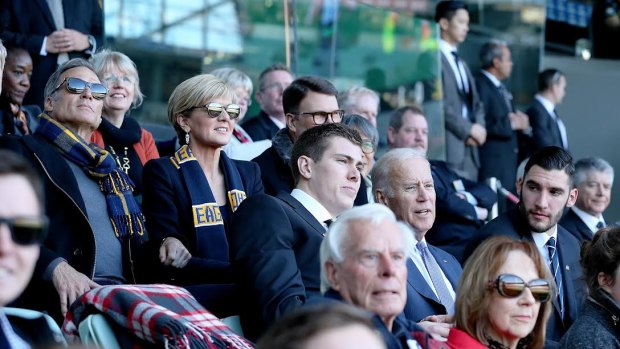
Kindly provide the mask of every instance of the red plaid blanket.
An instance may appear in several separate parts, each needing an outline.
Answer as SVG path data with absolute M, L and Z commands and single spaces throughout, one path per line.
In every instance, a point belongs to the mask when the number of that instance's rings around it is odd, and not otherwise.
M 63 326 L 63 332 L 71 339 L 78 336 L 78 324 L 90 314 L 102 313 L 133 335 L 141 339 L 166 348 L 246 349 L 253 348 L 252 344 L 244 338 L 235 333 L 217 318 L 205 309 L 184 289 L 176 286 L 155 284 L 157 285 L 137 285 L 103 286 L 87 292 L 74 303 L 67 314 Z

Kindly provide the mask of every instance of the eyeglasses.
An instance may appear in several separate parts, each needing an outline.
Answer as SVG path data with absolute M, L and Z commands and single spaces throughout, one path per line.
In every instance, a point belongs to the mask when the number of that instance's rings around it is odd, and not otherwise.
M 300 113 L 297 115 L 306 116 L 312 116 L 315 125 L 322 125 L 328 120 L 328 116 L 332 121 L 334 123 L 339 123 L 342 121 L 345 111 L 343 110 L 336 110 L 332 112 L 326 112 L 320 111 L 314 112 Z
M 35 244 L 42 243 L 47 233 L 48 221 L 47 217 L 43 216 L 34 216 L 30 217 L 14 217 L 12 218 L 0 217 L 0 224 L 6 224 L 10 231 L 12 240 L 17 244 L 24 246 Z
M 88 86 L 90 89 L 91 95 L 96 99 L 100 100 L 104 99 L 108 91 L 108 90 L 103 84 L 99 83 L 95 83 L 87 82 L 81 79 L 73 77 L 66 77 L 52 92 L 57 91 L 64 83 L 66 89 L 69 93 L 76 94 L 82 94 Z
M 364 140 L 361 144 L 361 148 L 363 152 L 363 153 L 368 154 L 375 152 L 375 146 L 373 141 L 371 140 Z
M 239 117 L 240 113 L 240 106 L 236 104 L 230 104 L 226 106 L 216 102 L 211 102 L 204 106 L 199 106 L 191 108 L 190 109 L 202 108 L 211 118 L 216 118 L 220 116 L 224 110 L 229 115 L 230 119 L 235 119 Z
M 126 75 L 121 76 L 111 75 L 110 75 L 103 78 L 103 82 L 107 85 L 113 84 L 121 82 L 128 84 L 133 84 L 134 82 L 133 78 L 130 77 Z
M 544 303 L 550 299 L 551 295 L 551 290 L 549 282 L 544 279 L 536 279 L 532 280 L 527 283 L 518 276 L 510 274 L 501 274 L 494 280 L 489 281 L 489 289 L 496 289 L 501 296 L 508 298 L 513 298 L 518 297 L 522 294 L 526 287 L 530 289 L 533 297 L 539 302 Z

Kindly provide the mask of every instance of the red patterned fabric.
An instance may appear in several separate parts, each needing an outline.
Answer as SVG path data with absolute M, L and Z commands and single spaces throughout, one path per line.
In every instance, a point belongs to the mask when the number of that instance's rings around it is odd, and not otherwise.
M 201 306 L 188 291 L 180 287 L 160 284 L 156 285 L 136 285 L 102 286 L 87 292 L 76 301 L 68 312 L 63 325 L 63 332 L 71 339 L 78 336 L 78 324 L 90 314 L 103 313 L 109 319 L 136 337 L 162 347 L 171 348 L 246 349 L 253 348 L 252 344 L 243 337 L 238 335 L 216 317 Z

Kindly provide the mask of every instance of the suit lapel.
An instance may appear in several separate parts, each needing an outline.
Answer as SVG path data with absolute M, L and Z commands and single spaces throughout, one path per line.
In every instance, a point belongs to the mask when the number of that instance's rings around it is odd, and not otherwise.
M 568 263 L 569 258 L 565 258 L 564 253 L 564 247 L 565 237 L 559 235 L 566 235 L 564 234 L 560 234 L 561 227 L 558 226 L 558 255 L 562 277 L 564 293 L 565 306 L 564 323 L 567 323 L 567 320 L 576 318 L 577 312 L 577 307 L 574 301 L 574 298 L 569 295 L 575 295 L 575 289 L 572 280 L 570 267 Z M 559 306 L 557 310 L 559 311 Z
M 283 201 L 291 207 L 303 220 L 307 222 L 310 227 L 318 234 L 324 236 L 326 231 L 325 227 L 302 205 L 299 201 L 289 194 L 285 193 L 281 193 L 276 197 Z
M 425 297 L 437 303 L 440 303 L 439 300 L 428 284 L 426 280 L 422 275 L 412 260 L 408 257 L 407 263 L 408 275 L 407 277 L 409 285 L 420 294 Z
M 433 256 L 453 288 L 455 291 L 458 284 L 459 278 L 458 272 L 452 267 L 447 259 L 443 258 L 439 254 L 437 250 L 434 246 L 429 246 L 430 251 Z
M 46 0 L 34 0 L 35 4 L 39 7 L 39 9 L 43 15 L 43 18 L 53 31 L 57 30 L 52 14 L 49 8 L 49 6 Z M 65 8 L 64 5 L 63 8 Z

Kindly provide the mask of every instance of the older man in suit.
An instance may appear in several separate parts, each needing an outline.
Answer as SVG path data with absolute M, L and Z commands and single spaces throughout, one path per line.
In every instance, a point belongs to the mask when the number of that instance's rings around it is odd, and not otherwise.
M 89 58 L 103 42 L 103 17 L 102 10 L 97 0 L 8 0 L 0 2 L 0 36 L 8 45 L 26 49 L 32 58 L 34 68 L 32 73 L 31 86 L 23 104 L 35 104 L 42 107 L 44 100 L 43 92 L 46 83 L 51 74 L 56 70 L 57 66 L 71 58 Z
M 457 45 L 465 41 L 469 28 L 469 16 L 466 4 L 459 0 L 445 0 L 438 3 L 436 7 L 435 19 L 440 28 L 441 69 L 443 93 L 443 105 L 446 133 L 446 160 L 451 169 L 455 171 L 461 176 L 474 181 L 478 180 L 478 172 L 480 165 L 479 152 L 478 148 L 486 142 L 486 132 L 484 120 L 484 111 L 471 73 L 467 65 L 457 53 Z
M 306 130 L 293 146 L 291 164 L 296 186 L 290 193 L 282 192 L 277 197 L 258 195 L 246 199 L 235 213 L 229 238 L 231 261 L 239 289 L 242 294 L 243 309 L 241 318 L 245 336 L 254 340 L 279 317 L 303 304 L 311 297 L 319 296 L 320 276 L 319 247 L 328 226 L 341 212 L 352 207 L 360 184 L 360 172 L 363 167 L 362 141 L 358 133 L 341 124 L 327 124 Z
M 603 159 L 595 157 L 589 157 L 577 161 L 575 165 L 575 172 L 573 176 L 573 185 L 579 192 L 575 205 L 568 210 L 562 218 L 559 223 L 571 233 L 580 241 L 587 241 L 592 240 L 594 234 L 600 229 L 607 225 L 603 215 L 611 200 L 611 192 L 614 176 L 614 169 L 608 162 Z
M 417 322 L 423 320 L 432 315 L 453 314 L 454 310 L 455 291 L 461 272 L 461 265 L 452 255 L 427 243 L 425 236 L 432 226 L 435 218 L 435 195 L 434 179 L 431 173 L 431 166 L 421 153 L 411 148 L 398 148 L 390 151 L 380 158 L 372 172 L 373 188 L 376 201 L 389 207 L 395 214 L 397 218 L 409 224 L 413 229 L 415 240 L 408 248 L 410 257 L 407 262 L 408 275 L 407 302 L 403 312 L 407 319 Z
M 514 182 L 518 161 L 518 145 L 517 138 L 518 132 L 530 130 L 529 119 L 526 114 L 515 109 L 512 99 L 512 95 L 506 88 L 502 82 L 510 77 L 513 65 L 510 51 L 506 43 L 498 40 L 491 40 L 483 45 L 480 51 L 479 56 L 482 69 L 476 77 L 476 85 L 484 106 L 487 135 L 487 141 L 480 148 L 480 159 L 481 163 L 479 179 L 483 180 L 493 177 L 497 178 L 506 189 L 514 193 L 516 188 Z
M 559 292 L 553 300 L 553 312 L 548 321 L 545 348 L 556 347 L 562 336 L 575 320 L 584 296 L 585 289 L 579 260 L 580 250 L 579 241 L 558 223 L 562 215 L 564 208 L 573 206 L 577 198 L 577 189 L 572 187 L 571 179 L 574 169 L 571 155 L 566 151 L 558 147 L 546 147 L 533 155 L 526 165 L 521 193 L 521 200 L 518 207 L 501 215 L 483 227 L 480 232 L 480 240 L 469 247 L 473 249 L 488 236 L 506 235 L 516 239 L 528 241 L 535 243 L 554 277 Z
M 568 142 L 566 126 L 557 113 L 556 108 L 563 101 L 567 84 L 566 76 L 559 70 L 551 68 L 541 71 L 538 76 L 538 93 L 536 94 L 534 103 L 526 112 L 529 117 L 533 134 L 531 140 L 531 151 L 534 152 L 548 146 L 556 146 L 568 150 Z

